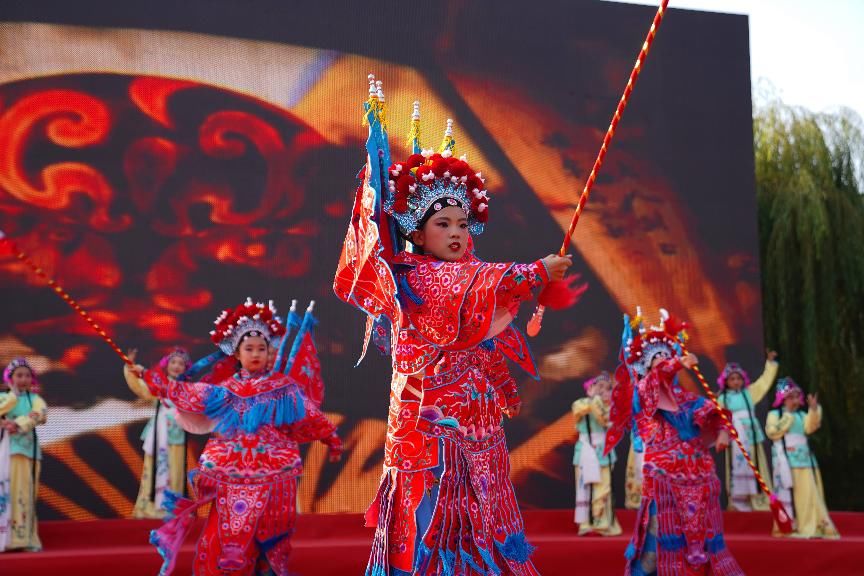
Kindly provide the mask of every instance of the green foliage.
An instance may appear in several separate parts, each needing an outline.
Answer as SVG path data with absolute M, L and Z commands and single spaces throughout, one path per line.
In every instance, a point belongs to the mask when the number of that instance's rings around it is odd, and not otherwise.
M 772 102 L 756 110 L 754 117 L 754 146 L 762 268 L 763 309 L 766 345 L 774 347 L 780 352 L 781 371 L 796 380 L 808 392 L 818 392 L 825 414 L 821 431 L 812 438 L 820 459 L 830 508 L 864 510 L 864 325 L 864 196 L 862 192 L 862 167 L 864 163 L 864 134 L 859 117 L 848 111 L 832 114 L 818 114 Z

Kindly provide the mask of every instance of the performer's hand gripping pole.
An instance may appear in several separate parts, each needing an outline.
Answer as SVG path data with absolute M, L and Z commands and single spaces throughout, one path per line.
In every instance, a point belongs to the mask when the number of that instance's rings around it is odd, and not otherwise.
M 638 55 L 623 93 L 619 101 L 610 123 L 591 171 L 585 184 L 559 252 L 561 256 L 565 256 L 580 216 L 587 202 L 613 136 L 641 71 L 643 63 L 650 49 L 666 10 L 669 0 L 662 0 L 658 8 L 646 38 Z M 541 329 L 545 306 L 539 304 L 527 326 L 527 332 L 529 336 L 536 336 Z
M 127 365 L 134 366 L 134 362 L 125 354 L 95 319 L 74 300 L 55 280 L 51 278 L 10 238 L 0 231 L 0 245 L 6 245 L 15 257 L 30 268 L 35 274 L 46 282 L 60 298 L 64 300 L 72 309 L 88 323 L 91 327 L 112 349 Z

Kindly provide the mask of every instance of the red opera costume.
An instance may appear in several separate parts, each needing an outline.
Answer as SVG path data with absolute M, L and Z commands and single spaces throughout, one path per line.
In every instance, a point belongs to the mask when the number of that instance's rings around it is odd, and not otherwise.
M 191 474 L 195 495 L 193 500 L 171 494 L 167 506 L 171 519 L 150 537 L 165 560 L 161 574 L 171 574 L 180 547 L 194 521 L 197 509 L 208 502 L 213 504 L 205 527 L 197 543 L 194 564 L 195 575 L 252 574 L 269 566 L 279 576 L 288 574 L 287 563 L 296 515 L 297 477 L 303 472 L 298 443 L 321 440 L 329 446 L 332 453 L 341 452 L 341 442 L 332 425 L 314 403 L 305 398 L 294 378 L 277 372 L 260 371 L 254 374 L 243 368 L 218 382 L 192 382 L 170 381 L 158 370 L 145 371 L 144 378 L 152 394 L 171 401 L 177 409 L 177 421 L 188 431 L 197 433 L 212 432 L 199 461 L 199 467 Z M 272 307 L 249 301 L 219 317 L 213 339 L 226 354 L 234 351 L 244 336 L 251 334 L 270 340 L 285 333 Z
M 677 337 L 686 327 L 665 315 L 660 327 L 642 328 L 641 319 L 637 319 L 638 333 L 631 335 L 629 318 L 625 317 L 625 335 L 622 339 L 624 363 L 616 371 L 616 385 L 612 394 L 611 426 L 607 434 L 606 451 L 612 450 L 633 423 L 644 444 L 642 497 L 633 536 L 626 552 L 627 563 L 626 574 L 635 576 L 652 575 L 662 576 L 695 575 L 735 576 L 744 574 L 725 545 L 720 506 L 720 483 L 709 448 L 724 429 L 723 421 L 716 407 L 704 398 L 686 390 L 678 384 L 676 374 L 684 366 L 679 358 Z M 652 362 L 659 355 L 663 359 L 652 368 Z
M 422 570 L 423 555 L 431 556 L 423 573 L 435 573 L 433 566 L 440 562 L 436 550 L 450 551 L 455 542 L 446 541 L 454 527 L 468 543 L 463 549 L 481 569 L 521 562 L 498 555 L 506 543 L 523 548 L 519 551 L 527 555 L 521 518 L 510 481 L 508 453 L 501 423 L 505 409 L 519 401 L 515 383 L 506 366 L 505 354 L 515 356 L 519 349 L 509 349 L 511 343 L 526 349 L 520 335 L 511 327 L 484 346 L 480 345 L 490 326 L 495 305 L 504 306 L 530 296 L 530 290 L 543 282 L 546 276 L 541 263 L 531 266 L 481 263 L 473 255 L 458 263 L 432 263 L 429 257 L 408 254 L 398 260 L 409 269 L 404 274 L 410 288 L 425 301 L 450 292 L 438 305 L 405 310 L 409 324 L 400 330 L 393 350 L 394 374 L 391 389 L 390 415 L 385 450 L 385 475 L 367 519 L 379 526 L 374 553 L 388 554 L 393 567 L 409 572 L 417 559 L 417 570 Z M 424 535 L 417 532 L 419 508 L 424 505 L 432 509 L 432 519 Z M 446 326 L 456 320 L 461 320 L 461 331 L 448 333 Z M 531 573 L 527 565 L 514 568 L 513 573 Z M 492 533 L 501 530 L 501 540 L 491 541 Z M 427 497 L 437 491 L 437 500 Z M 386 535 L 382 523 L 389 524 Z
M 443 261 L 431 255 L 405 251 L 404 236 L 418 227 L 422 213 L 433 213 L 449 205 L 464 209 L 470 234 L 481 233 L 488 214 L 488 198 L 481 176 L 452 155 L 454 143 L 449 125 L 440 153 L 419 150 L 419 104 L 414 104 L 414 153 L 406 162 L 390 165 L 386 132 L 383 125 L 383 92 L 370 81 L 370 98 L 366 107 L 370 133 L 367 149 L 369 154 L 334 282 L 336 296 L 367 313 L 367 337 L 392 358 L 393 371 L 383 474 L 378 492 L 366 515 L 367 525 L 377 527 L 366 574 L 372 576 L 419 574 L 538 574 L 529 557 L 533 548 L 526 540 L 523 523 L 509 475 L 509 455 L 502 425 L 503 416 L 520 403 L 516 384 L 505 363 L 508 357 L 536 378 L 536 370 L 524 337 L 511 323 L 520 303 L 532 297 L 532 290 L 549 282 L 545 264 L 485 263 L 476 257 L 469 237 L 467 252 L 455 261 Z

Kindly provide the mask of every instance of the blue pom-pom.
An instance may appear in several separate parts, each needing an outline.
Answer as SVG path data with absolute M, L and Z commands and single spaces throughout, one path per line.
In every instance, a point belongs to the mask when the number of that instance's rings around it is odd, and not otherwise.
M 509 534 L 506 538 L 503 544 L 496 543 L 500 553 L 507 559 L 514 560 L 520 563 L 526 563 L 535 549 L 536 548 L 527 542 L 524 532 L 520 532 L 513 534 Z
M 716 554 L 725 549 L 725 542 L 724 537 L 722 533 L 716 534 L 713 538 L 706 539 L 706 547 L 707 551 L 711 554 Z

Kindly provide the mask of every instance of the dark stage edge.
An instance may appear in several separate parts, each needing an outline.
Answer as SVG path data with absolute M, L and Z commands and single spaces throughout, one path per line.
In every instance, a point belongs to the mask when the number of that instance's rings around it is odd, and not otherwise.
M 159 522 L 128 520 L 101 520 L 85 522 L 42 522 L 40 532 L 45 549 L 42 553 L 0 553 L 0 576 L 89 575 L 152 576 L 158 573 L 160 562 L 158 554 L 147 542 L 149 531 Z M 834 541 L 775 538 L 770 536 L 770 516 L 766 513 L 725 513 L 726 542 L 747 574 L 763 576 L 841 576 L 864 575 L 864 513 L 832 513 L 843 538 Z M 529 540 L 538 548 L 533 559 L 544 576 L 567 575 L 614 576 L 623 574 L 623 558 L 634 516 L 632 511 L 618 511 L 626 535 L 608 538 L 577 537 L 570 510 L 526 510 L 524 514 Z M 364 528 L 360 514 L 309 514 L 298 517 L 291 568 L 298 575 L 363 575 L 373 530 Z M 189 540 L 177 565 L 176 575 L 190 575 L 194 540 Z

